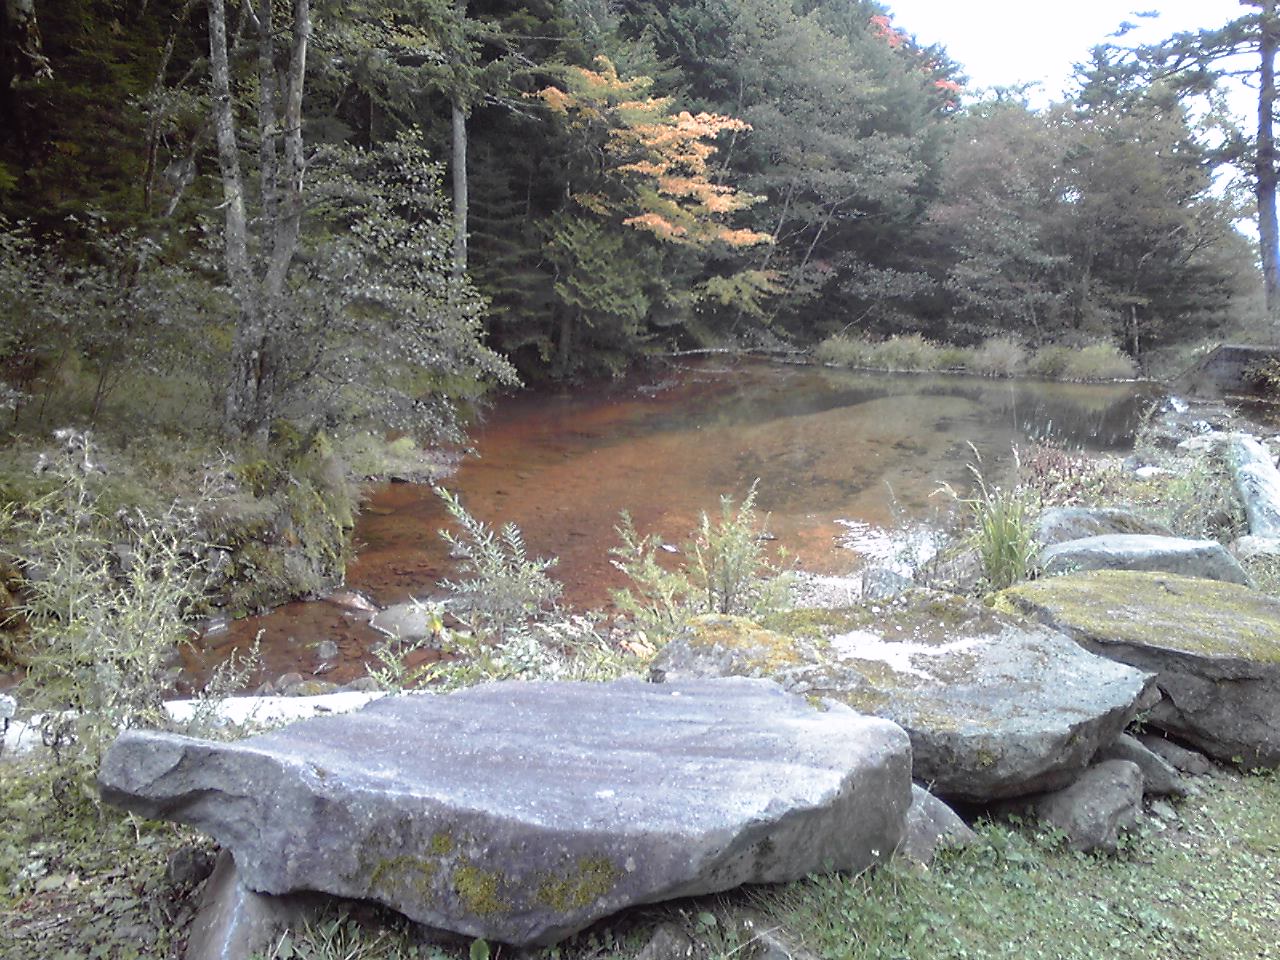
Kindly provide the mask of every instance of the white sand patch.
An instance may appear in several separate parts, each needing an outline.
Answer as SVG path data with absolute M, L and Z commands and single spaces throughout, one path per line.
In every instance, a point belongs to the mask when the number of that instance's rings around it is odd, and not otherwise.
M 907 641 L 888 640 L 877 634 L 864 630 L 856 630 L 830 638 L 831 648 L 840 659 L 868 660 L 883 663 L 895 672 L 909 675 L 928 680 L 939 679 L 927 670 L 929 660 L 935 660 L 961 653 L 986 642 L 985 638 L 963 638 L 943 644 L 926 644 Z

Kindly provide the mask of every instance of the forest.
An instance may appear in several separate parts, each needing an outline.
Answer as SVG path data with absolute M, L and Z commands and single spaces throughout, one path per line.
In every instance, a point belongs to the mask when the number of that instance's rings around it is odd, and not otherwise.
M 943 48 L 922 46 L 874 0 L 623 0 L 272 2 L 268 0 L 7 0 L 0 68 L 0 239 L 4 328 L 0 335 L 0 381 L 15 429 L 40 429 L 58 409 L 94 422 L 138 415 L 122 397 L 139 388 L 184 396 L 183 422 L 216 435 L 262 439 L 280 419 L 307 429 L 368 422 L 438 439 L 455 432 L 457 403 L 496 386 L 617 374 L 648 357 L 689 349 L 803 350 L 835 334 L 873 340 L 912 335 L 961 346 L 1003 336 L 1032 348 L 1109 343 L 1143 367 L 1162 351 L 1224 335 L 1270 338 L 1259 270 L 1265 257 L 1234 225 L 1261 210 L 1262 251 L 1275 245 L 1270 1 L 1227 26 L 1147 48 L 1099 47 L 1082 66 L 1071 101 L 1034 109 L 1020 90 L 973 91 Z M 1261 89 L 1257 129 L 1230 115 L 1216 81 L 1239 71 L 1239 53 Z

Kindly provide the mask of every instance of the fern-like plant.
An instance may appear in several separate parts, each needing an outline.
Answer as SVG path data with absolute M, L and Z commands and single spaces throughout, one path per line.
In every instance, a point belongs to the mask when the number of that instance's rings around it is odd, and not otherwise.
M 454 494 L 438 486 L 435 491 L 460 529 L 457 534 L 443 529 L 439 533 L 460 559 L 468 576 L 460 580 L 447 580 L 443 583 L 461 607 L 456 612 L 477 634 L 499 640 L 516 626 L 554 608 L 563 587 L 546 573 L 557 562 L 555 558 L 536 558 L 530 556 L 521 531 L 510 522 L 497 531 L 468 512 Z
M 688 618 L 702 614 L 758 615 L 785 606 L 789 588 L 788 578 L 768 557 L 763 543 L 767 540 L 766 522 L 755 509 L 759 481 L 754 482 L 740 505 L 727 495 L 720 498 L 720 512 L 714 519 L 704 511 L 693 535 L 678 551 L 687 560 L 674 568 L 659 561 L 665 545 L 656 534 L 642 537 L 625 511 L 617 530 L 623 544 L 611 550 L 613 566 L 628 576 L 631 586 L 614 594 L 615 603 L 643 630 L 657 637 L 668 636 Z

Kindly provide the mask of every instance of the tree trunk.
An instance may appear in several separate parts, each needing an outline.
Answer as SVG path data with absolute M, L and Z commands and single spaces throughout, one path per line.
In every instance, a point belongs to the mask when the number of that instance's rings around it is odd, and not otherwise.
M 44 55 L 41 37 L 36 16 L 34 0 L 3 0 L 3 34 L 0 38 L 0 55 L 3 59 L 3 72 L 6 85 L 27 81 L 39 81 L 52 78 L 53 74 L 50 62 Z
M 452 124 L 452 182 L 454 226 L 453 267 L 455 276 L 462 277 L 467 269 L 467 224 L 468 216 L 467 139 L 466 112 L 460 99 L 455 97 L 451 102 Z
M 238 315 L 232 341 L 231 370 L 224 406 L 224 430 L 232 436 L 265 441 L 269 424 L 276 412 L 275 377 L 278 334 L 272 330 L 272 319 L 280 315 L 286 293 L 286 280 L 297 249 L 301 228 L 305 163 L 302 129 L 302 102 L 311 25 L 309 0 L 293 0 L 292 42 L 286 68 L 277 75 L 276 27 L 269 2 L 244 2 L 244 16 L 253 23 L 258 37 L 258 136 L 260 144 L 260 188 L 264 224 L 265 269 L 260 283 L 250 262 L 244 181 L 241 174 L 227 51 L 225 0 L 209 0 L 211 85 L 213 94 L 213 118 L 224 197 L 224 257 L 229 284 L 237 303 Z
M 232 338 L 231 379 L 225 396 L 223 418 L 225 431 L 232 436 L 240 436 L 254 411 L 256 395 L 254 370 L 256 366 L 258 347 L 262 339 L 262 311 L 249 259 L 246 209 L 230 85 L 225 6 L 224 0 L 209 0 L 210 57 L 213 121 L 223 195 L 224 225 L 223 233 L 224 261 L 228 282 L 239 313 Z
M 1255 168 L 1260 250 L 1264 279 L 1267 312 L 1274 322 L 1280 314 L 1280 228 L 1277 223 L 1276 195 L 1277 189 L 1276 148 L 1273 129 L 1276 94 L 1275 79 L 1275 60 L 1277 49 L 1276 0 L 1263 0 L 1260 18 L 1260 35 L 1259 44 L 1261 59 L 1257 146 Z

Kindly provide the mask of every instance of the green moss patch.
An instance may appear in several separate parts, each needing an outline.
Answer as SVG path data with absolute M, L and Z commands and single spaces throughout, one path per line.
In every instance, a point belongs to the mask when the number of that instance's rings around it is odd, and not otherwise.
M 764 628 L 752 621 L 741 617 L 708 615 L 694 619 L 687 627 L 687 639 L 692 648 L 716 648 L 736 651 L 742 654 L 747 668 L 767 673 L 802 664 L 805 658 L 792 637 Z
M 1171 650 L 1207 657 L 1230 657 L 1280 665 L 1280 601 L 1239 585 L 1161 573 L 1125 571 L 1094 571 L 1033 582 L 1006 590 L 996 597 L 996 608 L 1029 614 L 1078 638 L 1103 643 L 1120 643 Z

